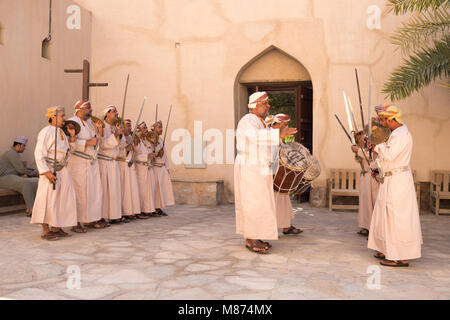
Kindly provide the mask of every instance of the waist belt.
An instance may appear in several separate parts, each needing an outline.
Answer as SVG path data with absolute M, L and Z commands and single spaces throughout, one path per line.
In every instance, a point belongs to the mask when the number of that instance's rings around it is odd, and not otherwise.
M 163 167 L 166 165 L 164 164 L 154 163 L 153 166 L 159 167 Z
M 130 162 L 130 160 L 125 158 L 119 157 L 115 158 L 116 162 L 117 161 L 128 163 Z
M 81 158 L 88 160 L 94 160 L 94 156 L 88 154 L 83 152 L 77 151 L 71 151 L 70 153 Z M 97 154 L 97 159 L 105 160 L 108 161 L 112 161 L 116 160 L 119 161 L 123 161 L 128 162 L 128 160 L 121 158 L 115 158 L 101 154 Z M 117 160 L 120 159 L 122 159 L 121 160 Z
M 88 160 L 92 160 L 94 159 L 93 156 L 80 151 L 71 151 L 70 153 L 74 155 L 82 158 Z
M 385 177 L 392 176 L 402 172 L 405 172 L 410 170 L 409 166 L 403 166 L 405 167 L 401 167 L 385 172 L 384 175 Z
M 116 160 L 112 157 L 111 157 L 101 154 L 99 154 L 98 153 L 97 158 L 102 160 L 111 161 Z
M 56 161 L 56 165 L 55 166 L 55 162 L 53 158 L 45 157 L 46 163 L 54 167 L 54 170 L 58 172 L 59 171 L 61 171 L 65 166 L 66 168 L 68 161 L 67 163 L 68 154 L 67 152 L 65 158 L 61 161 Z
M 148 167 L 152 167 L 152 165 L 148 162 L 136 160 L 134 162 L 138 164 L 143 165 Z

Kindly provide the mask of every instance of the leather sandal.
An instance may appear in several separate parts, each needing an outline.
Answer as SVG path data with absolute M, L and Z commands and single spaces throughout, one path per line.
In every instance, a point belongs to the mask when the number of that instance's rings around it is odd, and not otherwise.
M 262 241 L 258 240 L 256 241 L 251 242 L 253 243 L 248 243 L 246 240 L 246 248 L 251 251 L 254 252 L 261 254 L 263 254 L 267 253 L 269 249 L 266 246 Z
M 46 233 L 47 234 L 41 235 L 41 237 L 42 239 L 50 241 L 55 241 L 61 239 L 52 232 L 50 231 Z
M 363 236 L 367 236 L 369 235 L 369 231 L 366 229 L 362 229 L 356 233 Z
M 374 254 L 374 257 L 378 259 L 385 259 L 385 255 L 383 253 L 379 252 L 378 252 Z
M 283 234 L 287 235 L 290 234 L 296 235 L 302 233 L 303 231 L 303 230 L 295 228 L 294 226 L 290 226 L 287 232 L 283 231 Z
M 400 261 L 393 261 L 385 259 L 384 258 L 381 262 L 380 260 L 380 264 L 384 266 L 397 267 L 408 267 L 409 265 L 409 263 L 404 263 Z
M 54 232 L 57 236 L 66 237 L 71 237 L 72 235 L 68 233 L 66 233 L 62 228 L 60 229 L 56 232 Z
M 84 228 L 80 226 L 75 226 L 77 227 L 73 227 L 71 230 L 74 232 L 79 233 L 85 233 L 87 232 L 86 228 Z

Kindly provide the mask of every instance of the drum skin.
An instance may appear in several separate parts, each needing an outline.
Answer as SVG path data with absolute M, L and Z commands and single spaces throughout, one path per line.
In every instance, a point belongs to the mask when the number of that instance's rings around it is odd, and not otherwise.
M 297 190 L 302 181 L 304 173 L 312 164 L 308 149 L 299 143 L 295 142 L 291 142 L 282 145 L 279 152 L 279 167 L 277 172 L 274 177 L 274 190 L 280 193 L 287 194 L 292 194 Z
M 311 181 L 315 179 L 320 175 L 321 171 L 320 165 L 318 161 L 315 157 L 311 155 L 311 160 L 312 164 L 305 172 L 303 178 L 308 181 Z

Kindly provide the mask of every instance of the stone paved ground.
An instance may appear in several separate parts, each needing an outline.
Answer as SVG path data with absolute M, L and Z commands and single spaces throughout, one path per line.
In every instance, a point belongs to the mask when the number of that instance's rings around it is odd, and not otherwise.
M 265 255 L 250 253 L 243 245 L 243 240 L 235 234 L 234 209 L 231 205 L 211 208 L 207 207 L 177 206 L 168 210 L 169 216 L 137 221 L 79 235 L 53 242 L 41 241 L 39 227 L 30 225 L 23 214 L 0 215 L 0 297 L 6 299 L 450 299 L 450 216 L 437 217 L 430 214 L 421 216 L 424 238 L 423 257 L 411 263 L 409 268 L 395 268 L 381 267 L 366 246 L 366 239 L 356 234 L 357 217 L 355 212 L 329 212 L 325 209 L 310 208 L 302 203 L 302 210 L 296 211 L 294 224 L 306 230 L 299 236 L 282 236 L 273 243 L 272 253 Z M 68 266 L 79 266 L 81 273 L 81 289 L 67 289 Z M 368 290 L 369 266 L 380 271 L 380 289 Z

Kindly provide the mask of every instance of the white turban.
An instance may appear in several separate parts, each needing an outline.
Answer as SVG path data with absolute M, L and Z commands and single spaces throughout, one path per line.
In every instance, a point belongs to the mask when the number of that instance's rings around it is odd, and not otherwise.
M 274 124 L 277 123 L 289 122 L 291 118 L 290 115 L 280 113 L 280 114 L 275 115 L 273 120 Z
M 86 100 L 82 99 L 84 100 L 77 101 L 74 106 L 74 109 L 77 110 L 81 109 L 82 108 L 88 104 L 90 104 L 90 101 Z
M 25 136 L 18 136 L 14 139 L 14 143 L 15 142 L 22 144 L 26 144 L 28 142 L 28 138 Z
M 106 117 L 106 114 L 110 111 L 114 109 L 115 109 L 117 108 L 113 105 L 111 105 L 107 106 L 103 111 L 103 113 Z
M 268 96 L 266 92 L 262 91 L 264 92 L 256 92 L 252 94 L 249 98 L 249 101 L 248 108 L 251 109 L 255 108 L 258 102 L 260 102 L 268 100 Z

